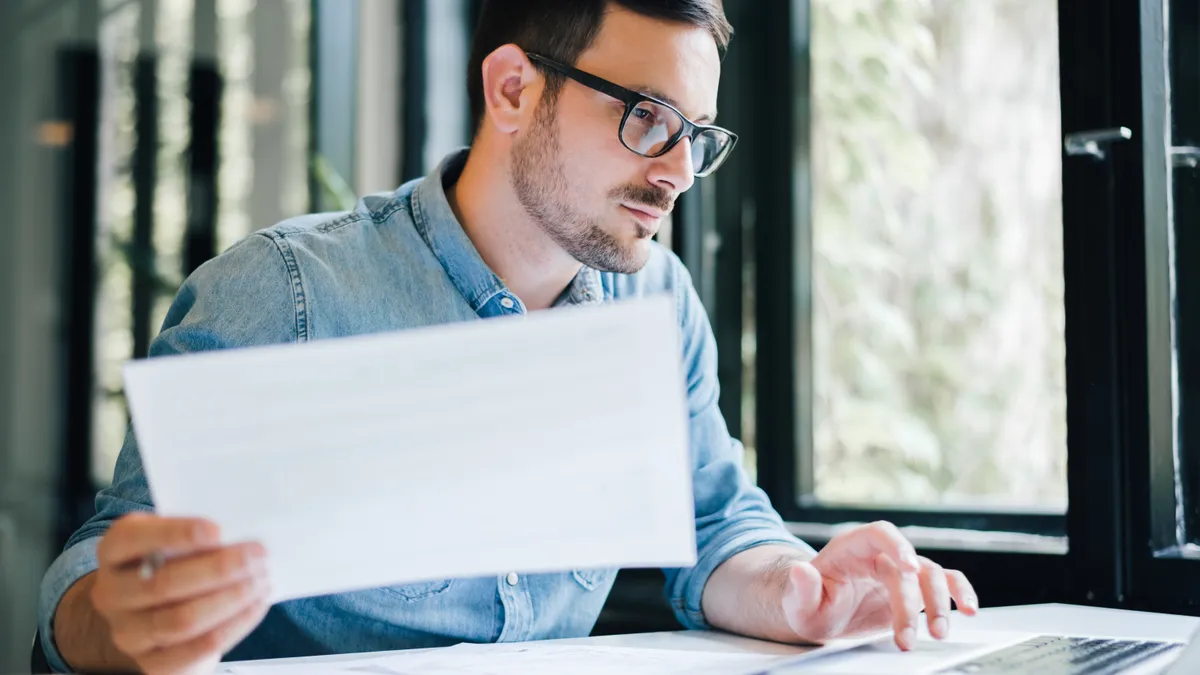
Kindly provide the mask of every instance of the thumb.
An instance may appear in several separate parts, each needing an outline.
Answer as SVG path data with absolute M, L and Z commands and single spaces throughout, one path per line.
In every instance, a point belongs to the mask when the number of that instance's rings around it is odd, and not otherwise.
M 799 636 L 807 640 L 816 640 L 820 631 L 813 631 L 813 619 L 821 605 L 823 590 L 823 582 L 821 574 L 811 563 L 799 562 L 790 566 L 787 572 L 787 577 L 782 598 L 782 608 L 787 625 Z

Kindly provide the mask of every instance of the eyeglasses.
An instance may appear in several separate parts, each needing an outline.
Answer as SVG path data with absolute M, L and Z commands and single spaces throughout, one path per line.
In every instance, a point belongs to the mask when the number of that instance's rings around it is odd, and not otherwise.
M 649 96 L 625 88 L 601 78 L 537 54 L 527 53 L 531 61 L 567 77 L 581 84 L 624 103 L 625 107 L 618 133 L 622 144 L 633 153 L 649 158 L 659 157 L 669 152 L 683 137 L 691 138 L 693 171 L 696 177 L 704 177 L 716 170 L 730 154 L 737 141 L 737 134 L 717 126 L 696 124 L 689 120 L 674 106 Z

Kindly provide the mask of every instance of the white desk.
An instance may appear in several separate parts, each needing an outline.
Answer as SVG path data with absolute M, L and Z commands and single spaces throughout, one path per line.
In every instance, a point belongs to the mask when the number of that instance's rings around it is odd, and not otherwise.
M 919 673 L 925 671 L 931 659 L 943 659 L 948 651 L 956 653 L 980 650 L 995 644 L 997 636 L 1016 642 L 1039 633 L 1186 641 L 1200 625 L 1199 618 L 1051 604 L 981 610 L 978 617 L 970 618 L 956 614 L 951 621 L 951 636 L 944 642 L 933 641 L 923 629 L 918 648 L 913 652 L 902 654 L 888 641 L 829 655 L 774 672 L 782 674 L 806 673 Z M 593 637 L 551 641 L 556 644 L 601 645 L 620 647 L 775 655 L 803 654 L 809 649 L 753 640 L 715 632 L 682 631 Z M 281 659 L 271 663 L 335 664 L 360 659 L 368 655 L 338 655 L 305 659 Z
M 973 618 L 956 614 L 952 617 L 950 638 L 943 642 L 932 641 L 923 625 L 920 646 L 913 652 L 902 654 L 889 642 L 835 654 L 777 671 L 781 674 L 802 673 L 859 673 L 882 672 L 897 673 L 920 672 L 930 657 L 943 658 L 946 651 L 982 651 L 995 640 L 997 632 L 1010 634 L 1013 643 L 1037 633 L 1076 634 L 1103 637 L 1187 641 L 1200 625 L 1199 618 L 1055 604 L 985 609 Z M 781 646 L 725 635 L 687 632 L 595 637 L 577 641 L 635 647 L 679 648 L 684 645 L 694 645 L 696 649 L 774 653 Z

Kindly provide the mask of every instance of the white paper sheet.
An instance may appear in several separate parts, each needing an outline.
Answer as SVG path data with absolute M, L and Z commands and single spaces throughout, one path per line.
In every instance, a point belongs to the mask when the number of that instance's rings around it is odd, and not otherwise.
M 209 517 L 220 525 L 225 542 L 257 540 L 267 546 L 274 601 L 421 580 L 615 566 L 688 566 L 696 563 L 695 531 L 685 392 L 675 306 L 671 298 L 660 296 L 596 307 L 570 308 L 377 335 L 151 359 L 129 363 L 125 370 L 126 391 L 149 485 L 160 515 Z
M 235 675 L 305 675 L 318 672 L 345 675 L 572 675 L 748 675 L 760 673 L 776 664 L 793 661 L 796 657 L 772 655 L 636 648 L 595 645 L 521 644 L 461 645 L 444 649 L 401 652 L 382 657 L 334 663 L 296 663 L 284 665 L 249 665 L 227 664 L 223 672 Z
M 781 669 L 778 675 L 805 675 L 809 673 L 836 673 L 846 675 L 888 675 L 900 672 L 916 675 L 931 674 L 938 670 L 1035 637 L 1038 633 L 980 630 L 962 625 L 952 625 L 950 637 L 938 641 L 928 634 L 927 626 L 921 621 L 918 642 L 912 651 L 902 653 L 891 639 L 882 639 L 843 653 L 833 658 L 813 663 L 802 669 Z

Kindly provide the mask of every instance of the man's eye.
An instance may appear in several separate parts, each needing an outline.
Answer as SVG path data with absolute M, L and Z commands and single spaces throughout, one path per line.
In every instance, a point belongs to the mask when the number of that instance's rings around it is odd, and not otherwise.
M 652 111 L 642 108 L 636 108 L 633 112 L 633 116 L 637 117 L 639 120 L 648 121 L 652 121 L 656 117 Z

